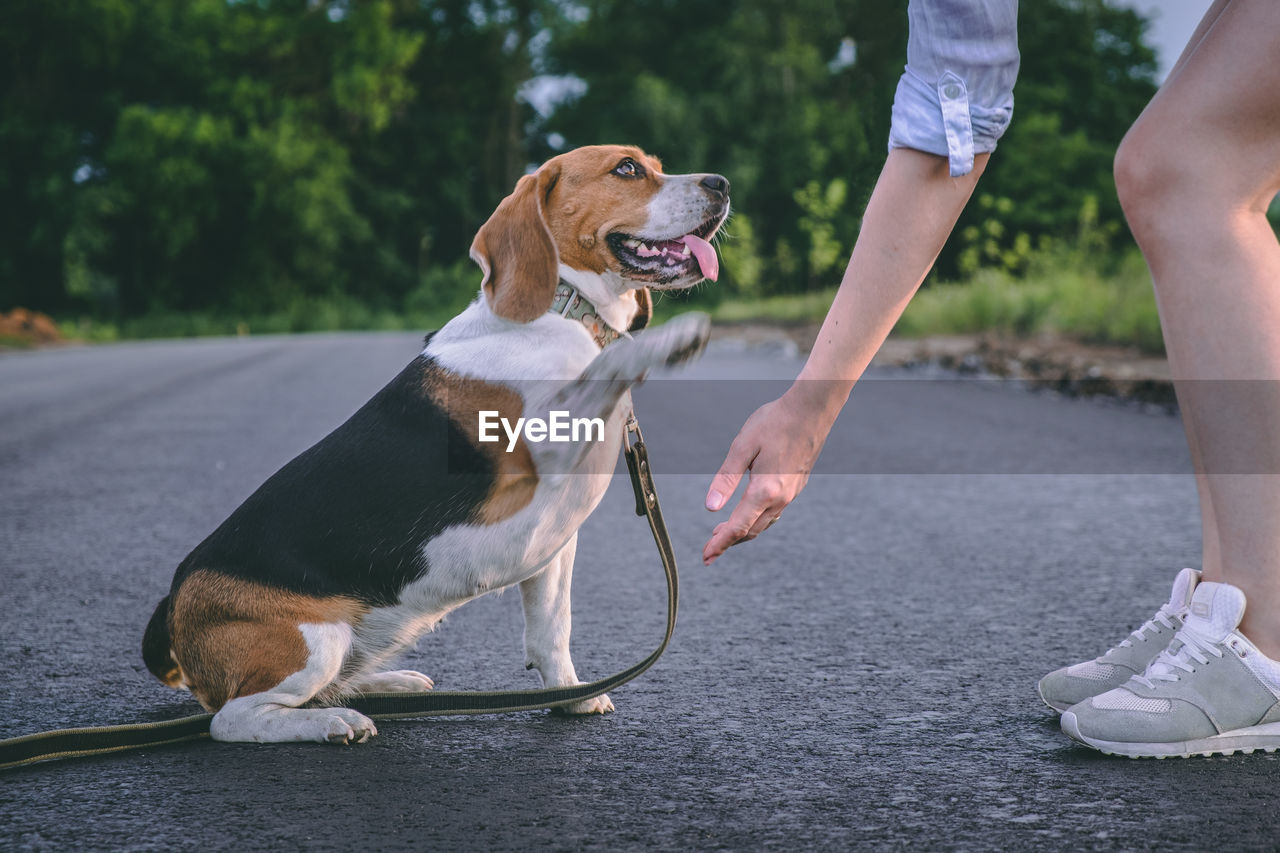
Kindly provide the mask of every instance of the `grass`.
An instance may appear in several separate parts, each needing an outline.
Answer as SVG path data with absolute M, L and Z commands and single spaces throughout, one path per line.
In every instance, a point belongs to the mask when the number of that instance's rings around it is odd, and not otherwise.
M 788 294 L 750 299 L 728 299 L 710 309 L 713 321 L 725 323 L 767 322 L 794 324 L 820 323 L 825 316 L 836 291 L 832 288 L 800 294 Z
M 1134 251 L 1105 265 L 1079 252 L 1060 251 L 1039 256 L 1022 279 L 996 270 L 984 270 L 962 283 L 930 283 L 914 297 L 893 332 L 903 338 L 992 332 L 1011 337 L 1060 336 L 1085 342 L 1137 347 L 1146 352 L 1158 353 L 1164 351 L 1159 320 L 1147 270 L 1140 254 Z M 722 322 L 753 322 L 820 323 L 835 293 L 834 289 L 797 295 L 726 301 L 712 309 L 713 319 Z
M 206 312 L 187 313 L 159 312 L 136 318 L 107 322 L 84 319 L 60 322 L 59 327 L 64 337 L 96 343 L 136 339 L 363 330 L 378 331 L 423 330 L 439 328 L 457 310 L 406 311 L 372 308 L 355 300 L 327 298 L 302 301 L 286 310 L 265 314 L 243 315 Z
M 0 349 L 29 349 L 34 347 L 35 345 L 30 339 L 22 337 L 9 335 L 0 334 Z
M 241 314 L 228 312 L 155 312 L 135 318 L 107 321 L 84 318 L 59 323 L 63 337 L 96 343 L 133 339 L 345 331 L 423 331 L 439 328 L 474 298 L 479 286 L 479 272 L 467 261 L 428 273 L 418 287 L 407 295 L 400 306 L 373 306 L 351 297 L 337 296 L 301 298 L 282 310 L 266 313 Z

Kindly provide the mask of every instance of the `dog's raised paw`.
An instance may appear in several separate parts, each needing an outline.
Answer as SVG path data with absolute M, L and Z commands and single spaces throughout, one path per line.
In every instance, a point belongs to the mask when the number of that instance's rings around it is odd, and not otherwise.
M 700 312 L 691 312 L 675 318 L 652 332 L 658 339 L 659 345 L 665 349 L 664 365 L 671 367 L 693 360 L 704 351 L 710 337 L 710 319 L 707 314 Z

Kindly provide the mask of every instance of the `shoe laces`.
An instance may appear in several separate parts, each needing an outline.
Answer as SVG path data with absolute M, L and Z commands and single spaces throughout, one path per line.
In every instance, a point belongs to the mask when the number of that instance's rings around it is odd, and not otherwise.
M 1150 689 L 1155 689 L 1154 681 L 1173 682 L 1179 681 L 1181 677 L 1178 671 L 1195 672 L 1194 663 L 1208 664 L 1210 655 L 1219 658 L 1224 656 L 1223 650 L 1215 643 L 1203 640 L 1185 629 L 1177 632 L 1174 638 L 1178 646 L 1174 651 L 1174 642 L 1153 660 L 1143 675 L 1136 675 L 1132 677 Z
M 1177 630 L 1177 625 L 1173 622 L 1171 617 L 1177 615 L 1168 603 L 1164 603 L 1153 617 L 1136 630 L 1132 632 L 1130 636 L 1119 643 L 1119 647 L 1124 648 L 1132 646 L 1135 641 L 1145 641 L 1145 635 L 1148 631 L 1157 632 L 1161 629 L 1157 626 L 1161 625 L 1172 630 Z

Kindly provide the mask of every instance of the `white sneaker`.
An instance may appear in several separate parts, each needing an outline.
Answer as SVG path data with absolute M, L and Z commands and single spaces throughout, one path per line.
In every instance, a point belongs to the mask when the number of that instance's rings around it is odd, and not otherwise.
M 1062 712 L 1079 702 L 1122 685 L 1134 675 L 1144 672 L 1157 655 L 1166 648 L 1186 617 L 1194 591 L 1202 573 L 1196 570 L 1184 567 L 1177 575 L 1168 602 L 1161 606 L 1154 616 L 1127 638 L 1098 658 L 1054 671 L 1040 680 L 1038 690 L 1041 699 L 1053 709 Z
M 1135 676 L 1122 686 L 1080 702 L 1062 714 L 1062 730 L 1078 742 L 1107 753 L 1137 758 L 1224 754 L 1262 750 L 1273 753 L 1280 745 L 1280 663 L 1265 656 L 1237 630 L 1245 609 L 1245 596 L 1239 588 L 1228 584 L 1203 582 L 1196 588 L 1187 619 L 1168 648 L 1155 659 L 1143 675 Z

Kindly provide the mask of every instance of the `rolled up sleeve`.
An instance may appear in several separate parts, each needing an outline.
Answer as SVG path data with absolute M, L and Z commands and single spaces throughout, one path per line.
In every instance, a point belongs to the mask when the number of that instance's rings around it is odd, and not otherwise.
M 1017 42 L 1017 0 L 910 0 L 908 11 L 910 26 L 907 65 L 900 79 L 893 104 L 889 148 L 910 148 L 947 157 L 954 178 L 972 172 L 975 154 L 992 152 L 1008 126 L 1013 113 L 1013 89 L 1019 66 Z

